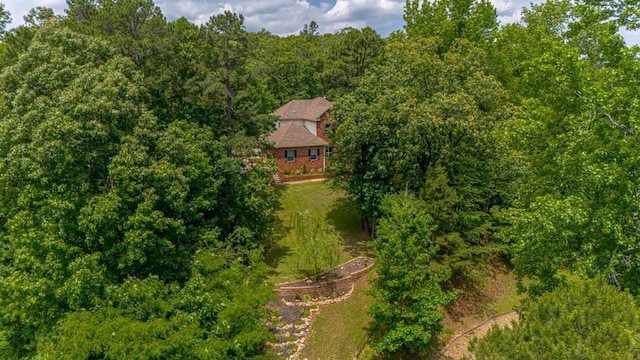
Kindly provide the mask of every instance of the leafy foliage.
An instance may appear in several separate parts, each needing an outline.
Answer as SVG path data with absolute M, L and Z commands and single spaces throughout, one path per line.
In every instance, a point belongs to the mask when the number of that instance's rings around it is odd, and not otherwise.
M 592 359 L 633 359 L 639 356 L 637 344 L 640 339 L 640 311 L 629 293 L 621 292 L 601 279 L 580 281 L 559 288 L 542 296 L 535 301 L 526 302 L 520 312 L 520 322 L 512 324 L 511 328 L 492 328 L 486 336 L 471 345 L 477 359 L 550 359 L 569 358 Z
M 444 53 L 452 46 L 456 39 L 465 39 L 477 44 L 481 44 L 490 40 L 498 28 L 497 12 L 490 1 L 484 0 L 441 0 L 431 1 L 407 0 L 404 15 L 406 33 L 411 37 L 432 37 L 438 39 L 439 53 Z
M 423 202 L 405 192 L 400 194 L 386 197 L 383 202 L 382 209 L 384 215 L 380 218 L 377 237 L 372 242 L 376 261 L 375 266 L 377 277 L 373 279 L 372 295 L 374 300 L 369 312 L 377 326 L 377 331 L 374 338 L 374 347 L 378 353 L 393 358 L 403 357 L 412 354 L 424 355 L 431 345 L 434 338 L 443 328 L 442 323 L 444 316 L 440 307 L 453 301 L 457 295 L 455 291 L 443 291 L 440 284 L 446 281 L 451 274 L 448 268 L 439 265 L 435 260 L 440 247 L 433 239 L 432 232 L 434 227 L 433 220 L 425 211 Z
M 518 119 L 507 126 L 504 133 L 509 145 L 525 162 L 529 173 L 523 180 L 516 206 L 504 219 L 512 225 L 506 228 L 503 237 L 514 243 L 514 265 L 520 279 L 528 278 L 527 286 L 534 295 L 551 289 L 560 281 L 557 275 L 562 269 L 587 278 L 602 275 L 608 276 L 612 282 L 635 293 L 639 279 L 637 210 L 638 206 L 638 188 L 634 185 L 638 172 L 638 141 L 636 137 L 638 108 L 632 99 L 637 97 L 639 67 L 636 50 L 625 48 L 617 31 L 610 23 L 592 22 L 592 15 L 598 14 L 598 8 L 585 4 L 573 7 L 565 2 L 550 2 L 525 11 L 525 28 L 514 27 L 510 30 L 539 41 L 527 42 L 545 45 L 521 47 L 513 71 L 518 77 L 509 85 L 521 99 L 522 107 Z M 514 41 L 511 35 L 503 41 Z
M 213 357 L 250 358 L 262 354 L 269 333 L 261 321 L 260 304 L 264 304 L 273 290 L 264 284 L 260 258 L 269 233 L 275 196 L 268 183 L 269 164 L 251 166 L 227 155 L 226 144 L 211 138 L 209 128 L 179 120 L 162 127 L 144 106 L 145 91 L 134 63 L 116 54 L 106 42 L 73 32 L 54 22 L 38 29 L 27 51 L 0 74 L 1 183 L 0 200 L 1 287 L 0 334 L 2 358 L 20 358 L 46 354 L 79 358 L 95 356 L 152 358 L 162 356 L 190 358 Z M 139 340 L 132 347 L 129 335 Z M 82 338 L 82 346 L 76 347 L 76 339 Z M 117 336 L 110 334 L 118 327 Z
M 522 287 L 537 297 L 565 282 L 564 273 L 586 278 L 607 277 L 609 282 L 636 295 L 640 281 L 638 159 L 639 49 L 625 46 L 619 28 L 638 29 L 638 0 L 553 0 L 524 9 L 521 23 L 498 27 L 496 9 L 486 0 L 406 1 L 405 30 L 383 39 L 369 27 L 321 35 L 313 21 L 298 35 L 283 37 L 246 31 L 242 15 L 227 12 L 210 18 L 205 26 L 196 26 L 183 18 L 168 22 L 152 0 L 68 0 L 67 16 L 56 16 L 50 8 L 37 7 L 24 16 L 26 24 L 5 32 L 10 16 L 0 3 L 0 358 L 115 358 L 255 358 L 264 355 L 264 342 L 270 338 L 260 319 L 271 289 L 264 284 L 263 249 L 268 249 L 277 197 L 269 183 L 272 164 L 249 160 L 261 137 L 273 127 L 272 110 L 291 99 L 327 96 L 336 101 L 333 130 L 337 153 L 331 164 L 333 180 L 355 200 L 379 258 L 373 314 L 379 327 L 378 350 L 390 356 L 422 354 L 442 327 L 439 307 L 454 298 L 453 284 L 468 275 L 468 269 L 478 257 L 511 246 L 510 254 Z M 333 262 L 336 237 L 326 224 L 299 215 L 299 232 L 306 247 L 303 253 L 316 274 Z M 588 285 L 583 295 L 599 302 Z M 585 334 L 591 346 L 607 348 Z
M 335 184 L 345 189 L 357 202 L 364 220 L 369 224 L 380 215 L 378 208 L 383 195 L 408 189 L 427 197 L 439 194 L 451 194 L 443 211 L 450 212 L 449 223 L 437 224 L 443 233 L 454 231 L 475 242 L 479 240 L 477 231 L 488 219 L 488 212 L 493 206 L 506 203 L 510 199 L 503 195 L 507 191 L 505 176 L 510 176 L 509 172 L 496 172 L 502 166 L 493 131 L 512 115 L 505 93 L 495 79 L 484 74 L 483 64 L 484 52 L 470 43 L 461 40 L 442 58 L 437 55 L 437 41 L 432 39 L 411 38 L 392 41 L 388 44 L 383 63 L 365 78 L 358 89 L 337 103 L 334 112 L 336 121 L 334 141 L 341 154 L 330 164 Z M 436 182 L 450 190 L 431 194 Z M 432 214 L 440 221 L 441 214 Z
M 256 358 L 262 356 L 264 343 L 272 339 L 272 335 L 262 323 L 266 309 L 262 306 L 272 295 L 272 289 L 262 281 L 259 273 L 232 259 L 226 259 L 219 249 L 211 248 L 200 250 L 194 259 L 191 277 L 182 287 L 166 284 L 153 276 L 142 280 L 130 279 L 117 286 L 109 286 L 106 290 L 108 300 L 91 310 L 82 310 L 67 314 L 51 339 L 41 339 L 41 354 L 57 358 L 86 358 L 95 357 L 145 359 L 163 357 L 186 359 Z
M 340 258 L 340 237 L 335 228 L 318 214 L 312 212 L 308 210 L 295 213 L 292 219 L 295 231 L 298 259 L 298 267 L 308 275 L 316 278 L 339 264 Z
M 11 21 L 10 13 L 9 12 L 5 10 L 5 5 L 2 3 L 0 3 L 0 40 L 2 39 L 6 28 L 6 25 L 10 23 Z

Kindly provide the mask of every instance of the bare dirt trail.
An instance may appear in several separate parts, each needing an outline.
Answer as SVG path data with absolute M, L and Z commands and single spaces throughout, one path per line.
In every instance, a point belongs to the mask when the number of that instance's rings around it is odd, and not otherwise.
M 449 359 L 461 359 L 465 356 L 470 359 L 473 359 L 473 355 L 468 351 L 468 346 L 471 340 L 475 337 L 482 337 L 490 330 L 493 325 L 497 325 L 500 327 L 506 327 L 511 326 L 512 321 L 518 321 L 518 314 L 514 311 L 495 316 L 455 337 L 441 352 L 437 358 L 442 360 Z

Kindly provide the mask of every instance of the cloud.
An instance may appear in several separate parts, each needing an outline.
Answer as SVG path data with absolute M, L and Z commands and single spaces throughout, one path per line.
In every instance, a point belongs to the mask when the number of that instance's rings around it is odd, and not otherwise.
M 307 24 L 313 20 L 319 25 L 319 31 L 323 33 L 332 33 L 347 27 L 361 28 L 367 26 L 374 28 L 380 35 L 385 36 L 396 30 L 400 30 L 404 27 L 403 15 L 405 0 L 235 0 L 155 0 L 169 21 L 183 16 L 198 25 L 205 24 L 211 17 L 227 10 L 245 15 L 245 27 L 250 31 L 259 31 L 263 29 L 278 35 L 288 35 L 297 33 Z M 12 15 L 13 21 L 10 28 L 22 24 L 22 18 L 32 8 L 39 6 L 52 7 L 57 14 L 63 14 L 66 7 L 66 0 L 0 0 L 5 3 L 7 9 Z M 544 0 L 491 0 L 497 11 L 499 23 L 504 24 L 520 21 L 521 8 L 540 3 Z M 623 32 L 628 44 L 639 44 L 640 38 L 637 32 Z
M 625 41 L 628 46 L 631 46 L 635 45 L 640 46 L 640 30 L 636 30 L 620 29 L 620 34 L 624 37 Z
M 156 2 L 162 9 L 164 14 L 170 19 L 174 19 L 178 17 L 183 16 L 198 25 L 205 24 L 211 17 L 226 11 L 244 14 L 246 28 L 251 31 L 258 31 L 264 28 L 276 34 L 285 35 L 299 31 L 304 25 L 312 20 L 320 18 L 326 11 L 326 5 L 315 6 L 304 0 L 279 0 L 257 1 L 250 0 L 228 1 L 184 0 L 178 2 L 165 0 Z
M 265 29 L 275 34 L 282 35 L 287 35 L 299 32 L 303 26 L 313 20 L 317 22 L 321 32 L 334 32 L 346 27 L 360 27 L 369 26 L 379 29 L 384 29 L 383 34 L 402 28 L 402 13 L 404 6 L 404 0 L 335 0 L 331 1 L 285 0 L 279 0 L 257 1 L 253 0 L 225 1 L 184 0 L 176 2 L 165 0 L 156 2 L 169 19 L 183 16 L 197 24 L 204 24 L 212 16 L 227 10 L 244 14 L 247 29 L 254 31 Z

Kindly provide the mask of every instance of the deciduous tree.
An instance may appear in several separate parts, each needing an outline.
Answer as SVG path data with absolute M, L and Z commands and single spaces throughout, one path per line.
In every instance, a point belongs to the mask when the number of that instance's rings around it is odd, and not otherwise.
M 303 271 L 306 275 L 316 278 L 339 264 L 340 258 L 340 237 L 335 228 L 328 223 L 319 214 L 313 213 L 307 209 L 307 210 L 296 213 L 292 219 L 295 231 L 298 268 Z
M 400 194 L 385 197 L 382 206 L 382 216 L 379 221 L 378 234 L 372 243 L 376 260 L 375 269 L 377 276 L 373 280 L 373 287 L 371 291 L 373 302 L 369 311 L 375 323 L 376 328 L 373 339 L 374 349 L 383 356 L 391 358 L 401 358 L 412 355 L 424 355 L 431 345 L 436 335 L 443 330 L 442 321 L 444 317 L 441 307 L 453 301 L 456 296 L 456 291 L 444 291 L 441 286 L 451 274 L 446 267 L 442 267 L 435 261 L 439 248 L 432 235 L 434 224 L 432 219 L 425 211 L 425 203 L 405 192 Z
M 626 48 L 611 23 L 592 23 L 590 15 L 596 8 L 575 8 L 564 2 L 550 2 L 525 11 L 525 29 L 518 30 L 540 40 L 541 47 L 530 45 L 524 49 L 528 55 L 516 61 L 518 85 L 514 86 L 523 105 L 517 120 L 508 125 L 504 134 L 511 146 L 527 164 L 529 174 L 524 178 L 516 206 L 508 220 L 512 224 L 505 229 L 504 238 L 514 243 L 514 261 L 516 273 L 522 278 L 526 277 L 529 290 L 536 294 L 549 290 L 559 283 L 559 270 L 567 270 L 582 277 L 609 276 L 612 282 L 635 293 L 639 279 L 637 210 L 639 205 L 635 180 L 638 174 L 638 140 L 635 134 L 638 127 L 638 109 L 631 100 L 638 97 L 637 77 L 640 71 L 636 50 Z M 575 17 L 568 17 L 566 11 L 570 11 Z
M 142 77 L 134 63 L 118 54 L 107 41 L 75 33 L 57 23 L 47 23 L 35 31 L 35 38 L 16 63 L 0 71 L 0 267 L 0 357 L 14 359 L 42 356 L 79 358 L 92 357 L 119 357 L 250 358 L 262 355 L 268 334 L 259 310 L 272 291 L 264 282 L 260 252 L 268 238 L 275 198 L 269 183 L 269 165 L 253 165 L 227 155 L 226 144 L 210 136 L 212 129 L 182 120 L 162 125 L 144 105 L 145 93 Z M 126 333 L 138 339 L 133 344 Z
M 6 29 L 6 25 L 11 21 L 10 13 L 5 9 L 5 5 L 2 3 L 0 3 L 0 41 L 4 35 L 5 29 Z
M 404 15 L 406 33 L 411 37 L 432 37 L 438 39 L 439 49 L 440 54 L 445 53 L 457 39 L 465 39 L 479 45 L 488 42 L 494 35 L 498 27 L 497 12 L 490 1 L 484 0 L 437 0 L 433 1 L 415 0 L 407 0 Z
M 335 110 L 334 142 L 341 152 L 331 164 L 334 182 L 356 199 L 365 223 L 370 225 L 377 216 L 380 199 L 386 194 L 408 189 L 429 196 L 423 189 L 439 176 L 444 175 L 446 186 L 455 189 L 456 204 L 450 203 L 455 220 L 441 230 L 458 232 L 471 241 L 478 241 L 478 231 L 472 236 L 472 230 L 484 226 L 492 206 L 504 203 L 505 182 L 499 179 L 506 174 L 496 172 L 503 160 L 497 150 L 494 131 L 513 115 L 506 94 L 495 79 L 486 75 L 483 63 L 484 52 L 469 42 L 461 40 L 442 58 L 437 53 L 438 44 L 435 39 L 411 38 L 391 41 L 388 45 L 381 65 L 373 68 L 354 92 L 336 103 Z M 435 174 L 437 168 L 443 169 L 445 174 Z
M 601 279 L 585 281 L 576 281 L 544 295 L 534 301 L 527 301 L 520 310 L 520 321 L 512 323 L 511 327 L 501 328 L 495 326 L 483 338 L 472 343 L 471 348 L 477 360 L 522 359 L 636 359 L 640 354 L 637 344 L 640 339 L 640 311 L 636 305 L 632 296 L 627 292 L 621 292 Z

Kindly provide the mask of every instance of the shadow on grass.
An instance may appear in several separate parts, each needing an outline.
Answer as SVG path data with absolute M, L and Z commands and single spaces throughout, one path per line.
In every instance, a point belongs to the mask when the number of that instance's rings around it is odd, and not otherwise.
M 283 245 L 281 240 L 284 239 L 292 228 L 293 227 L 287 225 L 279 216 L 276 216 L 273 225 L 273 233 L 265 254 L 265 260 L 266 264 L 275 269 L 281 261 L 284 258 L 288 256 L 292 253 L 292 249 L 289 246 Z M 276 187 L 276 191 L 278 198 L 282 198 L 286 192 L 286 187 L 282 186 Z M 281 201 L 278 201 L 277 206 L 274 210 L 275 213 L 282 211 L 283 207 Z
M 362 229 L 362 223 L 359 215 L 356 206 L 351 199 L 345 197 L 338 199 L 332 203 L 326 217 L 327 221 L 332 224 L 339 233 L 343 239 L 344 250 L 351 256 L 372 256 L 372 250 L 366 245 L 370 239 L 366 232 Z
M 472 317 L 483 318 L 489 315 L 489 310 L 495 306 L 503 292 L 501 288 L 502 284 L 496 282 L 494 285 L 490 279 L 498 279 L 500 275 L 510 272 L 509 265 L 501 262 L 501 260 L 494 257 L 486 256 L 488 257 L 481 258 L 477 264 L 467 269 L 465 273 L 453 280 L 452 287 L 460 290 L 461 293 L 455 302 L 445 307 L 447 313 L 451 319 L 456 322 L 460 322 L 464 317 Z

